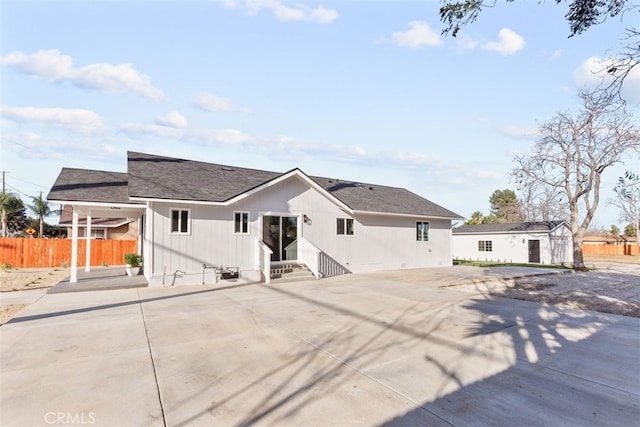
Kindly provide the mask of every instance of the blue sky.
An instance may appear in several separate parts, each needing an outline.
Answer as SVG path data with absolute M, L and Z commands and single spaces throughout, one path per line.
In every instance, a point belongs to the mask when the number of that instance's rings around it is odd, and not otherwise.
M 468 218 L 475 209 L 488 214 L 490 194 L 496 189 L 517 188 L 509 179 L 513 156 L 534 146 L 538 124 L 549 120 L 559 110 L 579 108 L 577 89 L 597 82 L 592 59 L 615 55 L 624 25 L 617 18 L 570 39 L 563 8 L 553 2 L 519 1 L 484 10 L 477 22 L 465 28 L 457 38 L 440 36 L 439 1 L 327 1 L 231 0 L 170 2 L 166 1 L 57 2 L 5 1 L 1 2 L 1 169 L 7 171 L 8 188 L 29 196 L 48 191 L 62 167 L 126 171 L 126 151 L 130 150 L 282 172 L 298 167 L 308 174 L 407 188 Z M 603 191 L 605 200 L 624 169 L 640 170 L 638 156 L 604 174 Z M 640 75 L 633 75 L 623 90 L 632 108 L 640 106 Z M 618 211 L 602 201 L 595 223 L 605 228 L 618 221 Z

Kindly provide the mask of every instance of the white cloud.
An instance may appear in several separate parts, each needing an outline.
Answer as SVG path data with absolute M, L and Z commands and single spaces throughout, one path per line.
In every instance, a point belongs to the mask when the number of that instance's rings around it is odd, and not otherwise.
M 70 155 L 77 159 L 78 157 L 95 159 L 114 158 L 119 154 L 113 145 L 104 140 L 97 139 L 93 136 L 52 136 L 50 133 L 45 135 L 33 132 L 24 132 L 20 133 L 3 135 L 3 138 L 10 142 L 15 141 L 17 144 L 7 144 L 7 149 L 17 153 L 22 157 L 29 160 L 38 159 L 45 159 L 52 160 L 56 159 L 68 162 Z
M 538 138 L 539 134 L 539 130 L 534 127 L 526 127 L 514 125 L 504 125 L 498 130 L 503 134 L 510 137 L 518 139 L 523 139 L 530 140 Z
M 193 105 L 202 110 L 210 112 L 239 112 L 248 113 L 252 111 L 247 108 L 234 106 L 228 99 L 212 93 L 199 93 L 194 96 L 193 101 Z
M 504 56 L 507 56 L 515 53 L 521 50 L 525 47 L 525 43 L 524 38 L 509 28 L 502 28 L 498 34 L 498 41 L 489 42 L 482 45 L 483 49 L 496 52 Z
M 187 133 L 186 129 L 181 129 L 159 125 L 137 124 L 124 124 L 119 127 L 121 132 L 134 139 L 145 137 L 156 137 L 177 140 L 182 139 Z
M 258 14 L 262 9 L 271 10 L 278 21 L 285 22 L 313 22 L 323 24 L 330 24 L 338 18 L 338 11 L 320 6 L 313 8 L 304 4 L 298 4 L 294 7 L 286 6 L 279 0 L 226 0 L 221 3 L 228 8 L 236 8 L 241 9 L 252 15 Z
M 436 46 L 442 43 L 440 36 L 437 32 L 433 31 L 427 23 L 423 21 L 412 21 L 408 23 L 410 29 L 393 33 L 392 38 L 395 43 L 399 46 L 417 49 L 426 46 Z
M 476 48 L 479 44 L 479 42 L 473 39 L 470 35 L 466 34 L 462 34 L 461 36 L 457 38 L 458 40 L 458 44 L 464 49 L 470 50 Z
M 163 98 L 163 92 L 152 85 L 149 77 L 134 69 L 133 65 L 129 63 L 118 64 L 102 63 L 91 64 L 81 67 L 73 67 L 73 60 L 71 56 L 61 54 L 58 50 L 42 50 L 30 55 L 19 52 L 14 52 L 2 57 L 2 63 L 7 66 L 12 67 L 24 73 L 53 82 L 68 82 L 80 88 L 95 90 L 106 93 L 132 93 L 146 98 L 155 100 Z
M 597 56 L 593 56 L 582 61 L 574 71 L 574 82 L 580 88 L 595 89 L 599 87 L 603 88 L 612 82 L 613 78 L 607 71 L 615 64 L 620 61 L 613 57 L 605 58 L 601 58 Z M 624 99 L 634 102 L 640 102 L 640 65 L 636 65 L 629 73 L 625 79 L 622 88 L 621 94 Z
M 63 128 L 76 133 L 83 134 L 92 134 L 101 133 L 106 130 L 100 115 L 91 110 L 81 109 L 47 108 L 25 107 L 2 107 L 1 112 L 4 117 L 17 122 L 27 122 L 38 123 L 44 125 L 50 125 L 59 128 Z
M 163 126 L 134 123 L 126 124 L 120 126 L 120 131 L 126 135 L 133 139 L 142 139 L 150 137 L 155 138 L 169 139 L 175 141 L 179 141 L 188 142 L 192 144 L 207 145 L 223 144 L 230 145 L 238 145 L 243 144 L 247 145 L 256 143 L 257 139 L 243 132 L 233 129 L 188 129 Z
M 553 60 L 558 58 L 562 55 L 563 51 L 560 49 L 556 49 L 551 55 L 551 59 Z
M 187 127 L 187 121 L 183 115 L 176 111 L 171 111 L 165 115 L 157 117 L 155 121 L 157 125 L 165 126 L 175 128 L 183 128 Z

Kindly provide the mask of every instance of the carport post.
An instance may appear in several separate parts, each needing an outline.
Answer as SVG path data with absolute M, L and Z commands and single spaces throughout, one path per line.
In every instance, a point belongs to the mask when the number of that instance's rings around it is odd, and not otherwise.
M 78 247 L 78 210 L 77 206 L 72 206 L 72 239 L 71 258 L 71 262 L 70 283 L 77 283 L 77 269 Z
M 86 219 L 86 246 L 85 269 L 86 272 L 90 272 L 91 256 L 91 209 L 89 208 Z

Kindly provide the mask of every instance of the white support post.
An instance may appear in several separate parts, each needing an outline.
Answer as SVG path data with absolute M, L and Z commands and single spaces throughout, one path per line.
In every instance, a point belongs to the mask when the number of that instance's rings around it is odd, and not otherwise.
M 72 243 L 71 258 L 71 262 L 70 283 L 75 283 L 78 281 L 77 277 L 78 239 L 78 210 L 77 206 L 73 206 L 72 221 Z
M 143 226 L 141 221 L 139 221 L 139 227 L 142 226 L 144 232 L 140 233 L 140 227 L 139 230 L 139 238 L 142 242 L 143 270 L 145 278 L 150 282 L 154 274 L 153 267 L 154 257 L 153 248 L 153 243 L 154 239 L 153 232 L 153 203 L 148 201 L 143 218 L 144 224 Z
M 86 223 L 86 247 L 85 268 L 86 273 L 91 271 L 91 209 L 89 209 L 87 214 Z

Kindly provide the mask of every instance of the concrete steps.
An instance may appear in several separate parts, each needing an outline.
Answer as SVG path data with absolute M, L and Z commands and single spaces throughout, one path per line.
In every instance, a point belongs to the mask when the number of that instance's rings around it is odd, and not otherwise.
M 271 266 L 271 283 L 280 283 L 293 282 L 307 280 L 315 280 L 315 277 L 309 269 L 305 265 L 293 263 L 295 264 L 284 264 Z

